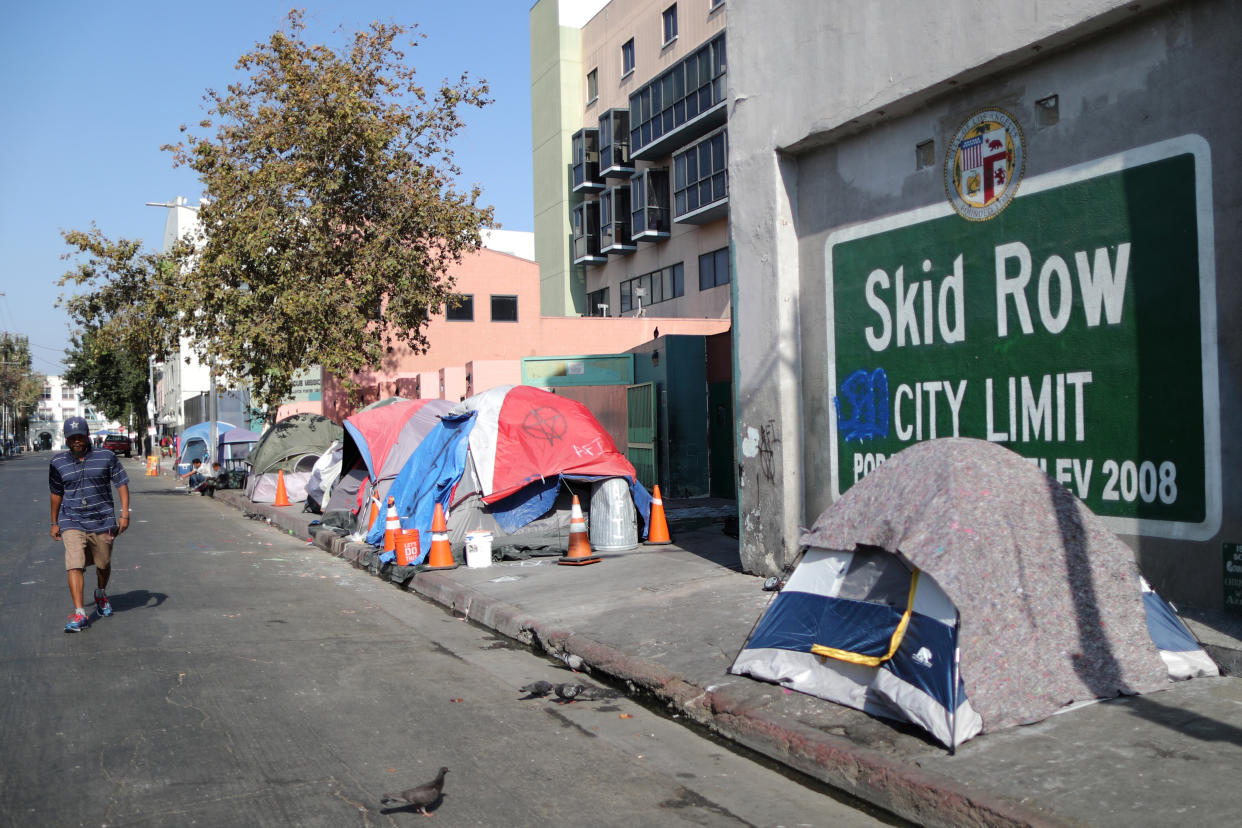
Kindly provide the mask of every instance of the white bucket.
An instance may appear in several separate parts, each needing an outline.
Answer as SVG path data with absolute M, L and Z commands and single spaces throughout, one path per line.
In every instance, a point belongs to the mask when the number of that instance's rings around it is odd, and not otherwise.
M 485 568 L 490 566 L 492 562 L 492 556 L 491 551 L 493 536 L 489 531 L 472 531 L 466 533 L 465 551 L 467 568 Z

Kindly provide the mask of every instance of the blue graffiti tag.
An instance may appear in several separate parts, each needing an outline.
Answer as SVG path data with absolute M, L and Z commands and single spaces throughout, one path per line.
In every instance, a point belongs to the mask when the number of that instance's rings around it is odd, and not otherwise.
M 873 371 L 861 369 L 854 372 L 840 385 L 840 396 L 833 397 L 833 404 L 836 410 L 839 432 L 847 442 L 887 438 L 889 434 L 890 407 L 887 376 L 883 368 L 877 368 Z M 848 412 L 843 410 L 842 396 L 846 401 Z

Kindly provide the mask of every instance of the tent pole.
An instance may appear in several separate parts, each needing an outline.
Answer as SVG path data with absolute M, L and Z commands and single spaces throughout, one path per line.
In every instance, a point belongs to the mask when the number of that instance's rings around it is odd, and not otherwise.
M 960 611 L 957 611 L 954 630 L 954 660 L 952 674 L 952 683 L 951 696 L 949 754 L 951 756 L 955 755 L 956 741 L 956 725 L 958 702 L 958 690 L 960 679 L 960 648 L 959 644 L 960 628 Z

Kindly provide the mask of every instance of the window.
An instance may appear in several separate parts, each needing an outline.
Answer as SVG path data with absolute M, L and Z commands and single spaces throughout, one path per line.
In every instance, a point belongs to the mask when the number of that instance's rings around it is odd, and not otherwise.
M 610 308 L 609 301 L 610 290 L 607 286 L 602 289 L 589 293 L 587 298 L 588 302 L 588 316 L 601 317 L 608 317 Z
M 708 0 L 709 4 L 709 11 L 713 11 L 718 8 L 725 4 L 725 0 Z
M 473 321 L 474 317 L 473 310 L 473 295 L 467 294 L 459 294 L 449 299 L 446 305 L 446 319 L 452 321 Z
M 664 168 L 648 168 L 631 177 L 631 231 L 633 239 L 656 240 L 669 237 L 671 228 L 669 205 L 668 170 Z
M 620 286 L 620 298 L 621 312 L 639 309 L 684 295 L 684 265 L 680 262 L 668 267 L 622 282 Z
M 720 131 L 674 156 L 674 217 L 678 221 L 697 211 L 727 199 L 727 132 Z
M 605 190 L 600 199 L 600 251 L 607 253 L 632 253 L 636 248 L 631 239 L 630 224 L 631 216 L 630 193 L 629 185 L 618 185 Z
M 677 38 L 678 33 L 677 16 L 677 6 L 674 4 L 664 10 L 662 15 L 663 29 L 663 45 L 667 45 Z
M 613 108 L 602 114 L 599 119 L 598 142 L 598 175 L 602 177 L 629 177 L 635 170 L 629 159 L 629 112 L 623 108 Z
M 491 295 L 491 321 L 495 322 L 499 321 L 514 322 L 518 321 L 518 297 L 514 295 Z
M 586 76 L 586 96 L 588 105 L 594 102 L 598 97 L 598 82 L 597 69 L 591 69 Z
M 729 283 L 730 279 L 730 265 L 729 250 L 727 247 L 699 256 L 699 290 L 706 290 L 713 287 Z
M 662 154 L 659 145 L 672 140 L 666 137 L 685 132 L 679 143 L 685 143 L 726 122 L 724 108 L 726 88 L 726 40 L 723 32 L 662 74 L 629 96 L 631 158 L 652 160 Z M 650 147 L 651 151 L 644 156 L 644 151 Z
M 606 261 L 607 257 L 601 254 L 598 234 L 600 217 L 599 202 L 594 200 L 582 202 L 571 210 L 573 264 L 597 264 Z
M 573 134 L 571 138 L 572 160 L 572 187 L 575 192 L 586 192 L 602 190 L 604 185 L 599 179 L 599 128 L 583 128 Z
M 628 75 L 635 70 L 635 48 L 634 39 L 632 38 L 621 46 L 622 62 L 622 78 Z

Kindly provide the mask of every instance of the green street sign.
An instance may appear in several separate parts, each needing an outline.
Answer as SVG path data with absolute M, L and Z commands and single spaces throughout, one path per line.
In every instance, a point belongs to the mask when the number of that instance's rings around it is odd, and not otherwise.
M 1234 543 L 1224 543 L 1223 548 L 1223 604 L 1227 611 L 1242 613 L 1242 544 Z
M 1037 463 L 1122 533 L 1201 540 L 1213 537 L 1220 527 L 1221 497 L 1210 153 L 1205 140 L 1193 134 L 1022 181 L 1013 203 L 991 220 L 967 221 L 943 203 L 836 231 L 826 241 L 829 411 L 832 431 L 830 463 L 835 495 L 839 495 L 893 454 L 916 442 L 947 436 L 975 437 L 1001 443 Z

